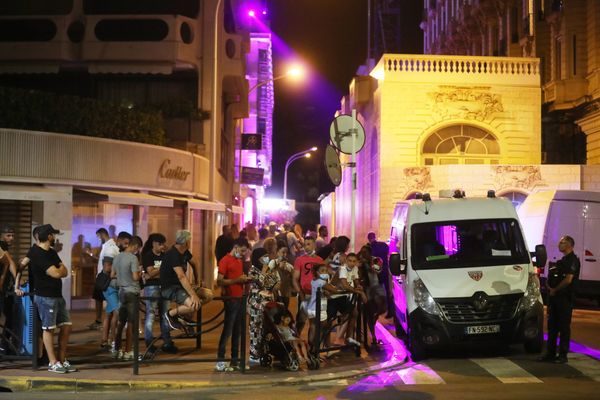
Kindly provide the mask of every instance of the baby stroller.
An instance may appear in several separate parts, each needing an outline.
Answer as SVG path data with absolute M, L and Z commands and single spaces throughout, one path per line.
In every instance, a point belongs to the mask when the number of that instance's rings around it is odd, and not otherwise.
M 279 332 L 275 323 L 275 316 L 283 312 L 286 308 L 282 303 L 270 302 L 265 305 L 263 313 L 263 323 L 262 354 L 260 361 L 261 366 L 266 367 L 270 367 L 274 360 L 279 361 L 284 368 L 291 371 L 298 371 L 300 363 L 299 357 L 292 345 L 284 340 L 282 336 Z M 313 361 L 309 360 L 307 365 L 312 369 Z

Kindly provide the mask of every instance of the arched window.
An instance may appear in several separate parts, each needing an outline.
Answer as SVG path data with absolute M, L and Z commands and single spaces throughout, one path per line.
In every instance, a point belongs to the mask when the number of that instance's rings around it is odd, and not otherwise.
M 438 130 L 432 133 L 425 141 L 422 152 L 424 164 L 429 165 L 460 164 L 498 164 L 500 156 L 500 147 L 495 137 L 490 133 L 480 128 L 463 124 L 446 127 Z
M 511 201 L 515 208 L 516 209 L 518 210 L 520 206 L 525 200 L 527 198 L 527 194 L 521 192 L 515 191 L 511 191 L 509 192 L 505 192 L 501 194 L 497 195 L 500 197 L 506 198 Z

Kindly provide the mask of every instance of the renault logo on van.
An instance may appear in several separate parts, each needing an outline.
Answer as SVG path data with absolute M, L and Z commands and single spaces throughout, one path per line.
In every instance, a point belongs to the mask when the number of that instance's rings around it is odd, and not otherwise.
M 474 294 L 473 299 L 473 305 L 476 311 L 482 311 L 486 309 L 488 304 L 488 296 L 483 292 L 478 292 Z
M 480 281 L 482 279 L 483 273 L 482 271 L 469 271 L 468 274 L 470 278 L 476 281 Z

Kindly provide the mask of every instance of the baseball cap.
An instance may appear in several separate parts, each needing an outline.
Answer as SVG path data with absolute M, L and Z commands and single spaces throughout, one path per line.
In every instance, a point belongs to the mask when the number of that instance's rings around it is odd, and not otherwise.
M 41 226 L 40 226 L 38 230 L 38 237 L 43 238 L 44 238 L 51 234 L 60 234 L 60 231 L 56 229 L 50 224 L 46 224 Z
M 15 231 L 13 227 L 7 224 L 3 224 L 1 225 L 0 226 L 0 233 L 4 234 L 5 233 L 15 233 Z

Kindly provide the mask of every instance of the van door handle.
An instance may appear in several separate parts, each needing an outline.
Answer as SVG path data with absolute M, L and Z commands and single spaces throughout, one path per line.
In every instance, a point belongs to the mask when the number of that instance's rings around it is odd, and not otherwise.
M 585 261 L 590 262 L 595 262 L 598 260 L 590 258 L 586 258 Z

